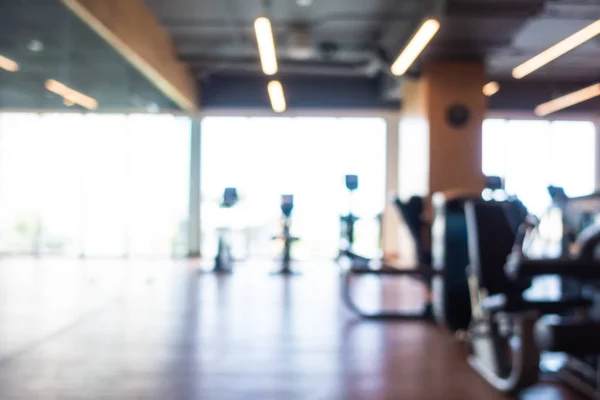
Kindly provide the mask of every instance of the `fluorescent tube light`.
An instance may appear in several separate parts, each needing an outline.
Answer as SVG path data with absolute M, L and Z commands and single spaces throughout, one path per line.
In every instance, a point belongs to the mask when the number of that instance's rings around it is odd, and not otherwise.
M 430 19 L 425 21 L 393 64 L 391 68 L 392 73 L 397 76 L 403 75 L 409 68 L 439 30 L 440 24 L 436 19 Z
M 0 69 L 3 69 L 9 72 L 15 72 L 19 71 L 19 64 L 15 61 L 4 56 L 0 55 Z
M 558 111 L 572 106 L 588 100 L 598 96 L 600 96 L 600 84 L 596 84 L 560 97 L 540 105 L 535 108 L 535 116 L 543 117 Z
M 55 80 L 47 80 L 45 85 L 46 89 L 64 98 L 65 104 L 72 103 L 77 104 L 89 110 L 94 110 L 98 108 L 98 103 L 95 99 L 77 91 Z
M 268 91 L 272 108 L 275 112 L 280 113 L 284 112 L 286 109 L 286 102 L 284 93 L 282 85 L 279 81 L 271 81 L 268 85 Z
M 482 91 L 484 95 L 489 97 L 492 96 L 498 92 L 500 88 L 499 84 L 496 82 L 492 81 L 483 86 L 483 87 Z
M 262 68 L 263 72 L 267 75 L 273 75 L 277 73 L 278 69 L 275 47 L 271 23 L 266 17 L 261 17 L 256 19 L 254 24 L 258 47 Z
M 554 60 L 596 36 L 600 33 L 600 19 L 572 35 L 561 41 L 518 66 L 513 69 L 512 74 L 515 79 L 520 79 L 528 75 Z

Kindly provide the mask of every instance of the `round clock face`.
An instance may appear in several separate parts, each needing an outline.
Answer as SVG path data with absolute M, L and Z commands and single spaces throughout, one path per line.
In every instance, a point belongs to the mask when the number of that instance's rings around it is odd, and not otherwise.
M 463 105 L 459 104 L 455 104 L 448 107 L 446 114 L 446 118 L 448 123 L 451 127 L 458 128 L 465 126 L 469 121 L 470 113 L 467 107 Z

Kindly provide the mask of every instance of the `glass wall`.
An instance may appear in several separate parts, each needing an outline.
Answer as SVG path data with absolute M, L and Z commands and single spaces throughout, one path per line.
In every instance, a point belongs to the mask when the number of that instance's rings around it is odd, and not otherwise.
M 362 218 L 357 227 L 357 246 L 366 249 L 378 248 L 379 226 L 375 216 L 383 210 L 385 199 L 385 165 L 386 127 L 384 119 L 370 118 L 244 118 L 214 117 L 204 119 L 202 129 L 202 212 L 203 254 L 213 254 L 216 250 L 216 230 L 219 225 L 230 224 L 234 230 L 234 250 L 238 258 L 276 255 L 280 245 L 270 239 L 280 231 L 280 194 L 294 194 L 293 233 L 301 238 L 294 251 L 295 258 L 332 258 L 337 254 L 339 234 L 339 216 L 348 211 L 348 194 L 345 187 L 344 174 L 359 174 L 360 187 L 356 194 L 354 212 Z M 230 210 L 218 209 L 223 190 L 227 186 L 237 187 L 241 197 L 239 205 Z
M 187 227 L 189 185 L 190 119 L 164 115 L 138 115 L 16 114 L 0 114 L 0 253 L 75 255 L 101 257 L 185 255 L 187 247 Z
M 518 195 L 532 213 L 541 214 L 551 202 L 547 190 L 548 185 L 562 186 L 570 197 L 588 194 L 595 190 L 596 182 L 596 135 L 594 123 L 586 121 L 540 121 L 488 119 L 483 124 L 483 162 L 482 169 L 485 175 L 497 175 L 505 178 L 506 188 L 508 192 Z

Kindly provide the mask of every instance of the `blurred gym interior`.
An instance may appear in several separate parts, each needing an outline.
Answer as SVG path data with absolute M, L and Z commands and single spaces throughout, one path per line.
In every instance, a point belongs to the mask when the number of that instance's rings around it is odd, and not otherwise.
M 600 394 L 600 167 L 598 128 L 600 121 L 600 0 L 0 0 L 0 399 L 262 399 L 358 400 L 363 399 L 598 399 Z

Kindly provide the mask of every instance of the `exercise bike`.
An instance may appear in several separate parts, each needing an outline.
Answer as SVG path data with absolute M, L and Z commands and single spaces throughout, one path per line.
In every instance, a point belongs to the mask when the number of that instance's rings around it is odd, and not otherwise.
M 600 324 L 586 318 L 593 301 L 587 296 L 562 296 L 558 298 L 529 298 L 525 292 L 531 285 L 534 277 L 555 275 L 581 280 L 600 280 L 600 263 L 592 257 L 600 241 L 600 229 L 592 226 L 580 234 L 578 242 L 579 251 L 556 259 L 531 259 L 525 256 L 524 246 L 529 235 L 538 223 L 533 217 L 521 218 L 521 225 L 514 216 L 522 215 L 521 210 L 515 209 L 517 203 L 468 202 L 465 208 L 469 240 L 470 265 L 468 269 L 468 280 L 473 316 L 468 334 L 471 351 L 469 363 L 489 384 L 499 391 L 514 395 L 537 382 L 540 369 L 540 350 L 558 351 L 573 354 L 600 354 L 600 344 L 598 340 L 589 340 L 600 336 Z
M 340 250 L 336 259 L 337 262 L 345 255 L 355 256 L 353 249 L 355 237 L 355 223 L 360 219 L 352 213 L 353 205 L 354 192 L 358 189 L 358 175 L 345 175 L 345 184 L 349 194 L 349 201 L 348 214 L 340 217 Z M 364 267 L 368 265 L 363 265 L 366 259 L 359 257 L 353 257 L 353 266 L 355 267 L 359 264 Z
M 212 272 L 217 273 L 233 273 L 233 265 L 234 259 L 232 254 L 231 237 L 231 227 L 227 224 L 218 228 L 218 244 L 217 253 L 215 257 L 215 263 Z M 239 200 L 238 193 L 236 188 L 225 188 L 220 207 L 228 210 L 235 206 Z
M 292 262 L 291 252 L 292 250 L 292 245 L 300 239 L 291 235 L 291 225 L 292 221 L 291 217 L 294 206 L 294 196 L 289 194 L 281 196 L 282 228 L 282 233 L 272 238 L 274 240 L 281 240 L 283 243 L 283 248 L 281 258 L 281 269 L 270 274 L 275 275 L 299 275 L 299 272 L 292 270 L 291 266 Z
M 423 235 L 425 223 L 422 217 L 423 205 L 423 198 L 414 197 L 406 203 L 402 202 L 396 195 L 392 200 L 394 206 L 405 221 L 409 229 L 417 250 L 417 265 L 412 268 L 401 268 L 387 263 L 382 259 L 373 259 L 357 254 L 354 249 L 354 225 L 358 218 L 352 212 L 352 207 L 346 216 L 341 217 L 342 224 L 340 249 L 338 260 L 341 267 L 342 288 L 341 292 L 344 303 L 348 309 L 363 318 L 376 319 L 398 319 L 402 320 L 421 319 L 433 319 L 431 297 L 431 279 L 433 275 L 433 270 L 430 266 L 430 254 L 425 248 Z M 407 277 L 421 282 L 425 285 L 427 294 L 420 309 L 413 311 L 379 311 L 369 312 L 360 307 L 354 299 L 351 288 L 356 277 L 367 276 L 384 276 Z M 345 180 L 350 198 L 350 205 L 355 191 L 358 187 L 358 179 L 356 175 L 346 175 Z

